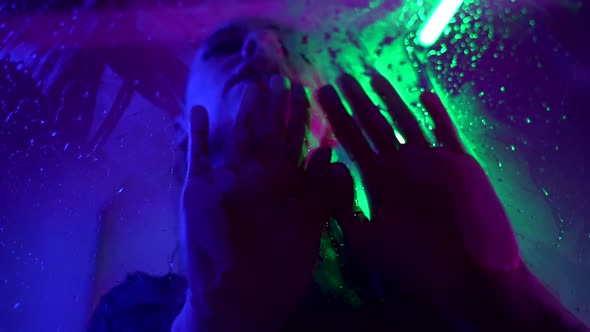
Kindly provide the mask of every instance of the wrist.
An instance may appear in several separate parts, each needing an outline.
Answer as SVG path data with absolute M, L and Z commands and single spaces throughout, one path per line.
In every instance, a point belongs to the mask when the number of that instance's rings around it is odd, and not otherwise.
M 452 316 L 459 321 L 464 322 L 480 331 L 524 331 L 528 330 L 543 331 L 588 331 L 584 324 L 559 302 L 528 268 L 521 262 L 517 268 L 508 272 L 487 272 L 479 275 L 478 279 L 470 289 L 469 294 L 460 298 L 462 303 L 452 306 L 456 315 Z

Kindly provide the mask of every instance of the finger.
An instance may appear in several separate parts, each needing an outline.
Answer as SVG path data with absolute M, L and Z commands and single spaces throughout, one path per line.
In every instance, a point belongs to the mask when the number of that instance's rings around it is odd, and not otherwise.
M 354 202 L 354 182 L 349 170 L 344 163 L 335 163 L 330 165 L 329 174 L 331 193 L 331 197 L 332 209 L 331 214 L 338 221 L 350 218 L 353 216 Z
M 252 154 L 252 147 L 254 143 L 254 137 L 252 125 L 253 119 L 253 114 L 256 110 L 257 92 L 257 88 L 255 84 L 248 84 L 245 89 L 243 96 L 240 102 L 240 106 L 232 134 L 233 138 L 232 151 L 231 155 L 232 163 L 242 163 L 246 158 Z
M 269 105 L 266 111 L 266 121 L 264 129 L 264 145 L 266 149 L 267 158 L 275 158 L 282 147 L 283 136 L 285 129 L 285 124 L 289 107 L 289 99 L 288 80 L 280 75 L 273 75 L 269 81 L 270 95 Z
M 193 254 L 197 247 L 202 249 L 209 255 L 216 266 L 215 267 L 218 272 L 226 271 L 232 268 L 234 256 L 232 249 L 231 239 L 229 237 L 228 232 L 230 225 L 230 220 L 223 205 L 223 199 L 226 192 L 215 183 L 212 183 L 200 177 L 186 186 L 182 196 L 183 217 L 181 221 L 181 232 L 184 244 Z
M 349 101 L 355 115 L 365 132 L 373 142 L 375 146 L 378 150 L 389 149 L 394 149 L 396 140 L 393 129 L 380 112 L 378 107 L 374 104 L 355 78 L 348 74 L 344 74 L 339 79 L 339 84 L 347 100 Z
M 272 154 L 272 147 L 267 144 L 265 135 L 269 130 L 269 102 L 271 94 L 268 88 L 263 88 L 257 85 L 253 85 L 255 86 L 254 92 L 255 91 L 252 104 L 248 106 L 250 108 L 251 116 L 251 127 L 253 140 L 252 147 L 254 155 L 248 156 L 250 158 L 254 157 L 257 161 L 266 161 Z
M 309 103 L 306 96 L 304 88 L 300 83 L 293 83 L 291 88 L 290 95 L 289 109 L 287 114 L 288 120 L 285 135 L 285 158 L 289 166 L 290 165 L 299 165 L 301 158 L 303 147 L 303 143 L 305 135 L 306 126 L 309 115 Z
M 360 214 L 354 212 L 355 205 L 354 202 L 355 197 L 354 182 L 349 170 L 343 163 L 335 163 L 330 165 L 328 173 L 332 209 L 331 214 L 338 222 L 344 234 L 345 238 L 355 245 L 368 239 L 368 223 L 366 218 L 362 218 Z
M 188 141 L 189 148 L 188 163 L 189 166 L 188 173 L 189 178 L 200 176 L 207 172 L 210 166 L 209 161 L 209 137 L 209 124 L 207 110 L 201 106 L 196 106 L 191 109 L 190 114 L 190 123 L 189 121 L 190 135 Z
M 416 144 L 430 146 L 417 120 L 412 113 L 407 105 L 402 99 L 395 89 L 386 78 L 379 74 L 375 74 L 371 81 L 371 85 L 377 94 L 378 94 L 385 104 L 394 122 L 397 124 L 405 139 L 407 144 Z
M 424 92 L 420 98 L 422 103 L 431 116 L 435 125 L 434 133 L 439 143 L 445 148 L 458 153 L 468 153 L 462 143 L 456 128 L 451 119 L 446 109 L 437 95 L 430 92 Z
M 289 80 L 281 75 L 273 75 L 269 82 L 271 93 L 268 118 L 268 127 L 271 131 L 271 135 L 278 138 L 280 140 L 285 128 L 285 124 L 289 107 Z
M 318 92 L 319 103 L 326 114 L 332 128 L 337 138 L 349 154 L 352 159 L 357 161 L 361 167 L 365 163 L 373 159 L 375 155 L 370 146 L 363 135 L 361 130 L 358 125 L 354 120 L 347 112 L 335 89 L 328 85 L 321 88 Z
M 303 221 L 302 230 L 308 236 L 304 237 L 315 242 L 315 246 L 311 244 L 307 245 L 308 249 L 312 249 L 316 251 L 307 256 L 316 258 L 320 238 L 322 231 L 329 220 L 331 210 L 330 193 L 330 181 L 328 175 L 330 164 L 332 150 L 328 147 L 322 147 L 312 151 L 306 166 L 305 186 L 304 195 L 306 215 Z
M 307 163 L 306 172 L 306 182 L 307 192 L 306 197 L 313 216 L 318 216 L 321 223 L 327 222 L 327 219 L 331 211 L 329 192 L 329 188 L 330 182 L 328 176 L 328 171 L 330 167 L 330 163 L 332 151 L 330 147 L 321 147 L 313 151 Z
M 330 165 L 332 150 L 330 147 L 321 147 L 314 150 L 311 154 L 307 163 L 306 168 L 307 173 L 314 177 L 325 176 L 326 171 L 327 172 Z

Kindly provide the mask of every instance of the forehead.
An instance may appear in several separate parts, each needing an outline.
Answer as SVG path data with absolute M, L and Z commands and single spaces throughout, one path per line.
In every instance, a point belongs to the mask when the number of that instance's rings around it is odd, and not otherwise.
M 246 18 L 239 18 L 230 20 L 221 25 L 211 36 L 213 36 L 217 33 L 225 29 L 238 28 L 251 31 L 258 30 L 270 30 L 275 31 L 279 34 L 293 33 L 295 30 L 285 24 L 280 23 L 271 19 L 266 18 L 252 17 Z
M 285 41 L 295 35 L 295 30 L 288 26 L 266 18 L 248 17 L 250 18 L 243 18 L 233 19 L 224 23 L 215 30 L 207 37 L 201 42 L 200 50 L 211 44 L 221 41 L 228 40 L 234 38 L 243 38 L 253 31 L 271 31 L 277 34 L 278 38 L 285 39 Z

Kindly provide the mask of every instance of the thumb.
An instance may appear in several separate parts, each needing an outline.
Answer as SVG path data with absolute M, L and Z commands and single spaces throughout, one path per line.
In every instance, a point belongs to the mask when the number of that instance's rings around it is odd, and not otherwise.
M 306 199 L 309 207 L 314 217 L 319 217 L 321 223 L 326 223 L 330 213 L 330 187 L 329 189 L 330 183 L 328 175 L 332 150 L 328 147 L 320 147 L 312 152 L 308 160 L 306 167 L 306 175 L 305 179 L 306 193 Z
M 330 165 L 328 175 L 331 200 L 331 214 L 337 221 L 343 232 L 345 240 L 354 246 L 358 244 L 362 246 L 361 242 L 365 242 L 368 238 L 369 224 L 367 218 L 361 213 L 355 213 L 355 203 L 354 182 L 349 170 L 343 163 L 335 163 Z

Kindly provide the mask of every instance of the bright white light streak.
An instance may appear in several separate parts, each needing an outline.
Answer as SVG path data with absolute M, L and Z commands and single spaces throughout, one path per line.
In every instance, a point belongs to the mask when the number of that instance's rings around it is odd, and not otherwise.
M 395 136 L 400 144 L 406 144 L 406 141 L 402 134 L 396 130 L 394 130 L 394 132 Z
M 418 33 L 418 43 L 425 47 L 431 47 L 439 38 L 448 24 L 464 2 L 464 0 L 441 0 L 439 4 L 432 13 L 428 19 L 421 28 Z

